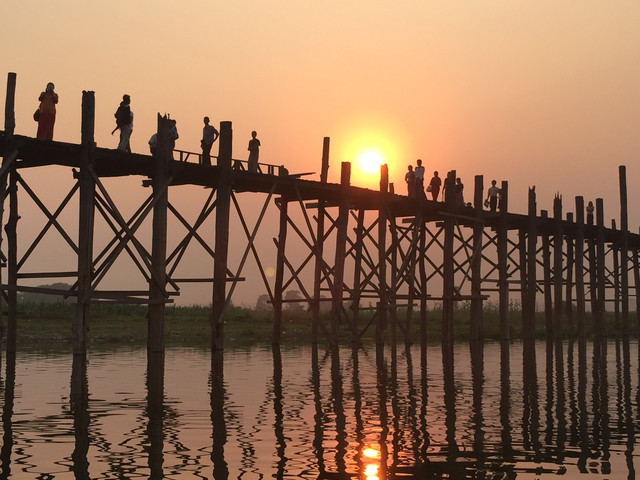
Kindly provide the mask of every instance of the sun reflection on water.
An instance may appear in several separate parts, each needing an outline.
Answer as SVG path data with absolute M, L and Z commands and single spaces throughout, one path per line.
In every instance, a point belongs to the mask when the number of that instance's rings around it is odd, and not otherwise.
M 370 447 L 365 447 L 362 452 L 362 456 L 366 458 L 363 472 L 366 480 L 379 480 L 378 474 L 380 467 L 377 461 L 380 457 L 380 452 L 374 448 Z M 367 463 L 367 461 L 371 461 L 373 463 Z

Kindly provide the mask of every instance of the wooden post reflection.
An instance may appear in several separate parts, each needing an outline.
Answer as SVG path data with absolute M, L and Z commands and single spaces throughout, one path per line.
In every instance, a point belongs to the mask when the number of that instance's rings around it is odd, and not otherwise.
M 70 391 L 70 410 L 74 419 L 75 448 L 72 454 L 73 470 L 76 479 L 89 479 L 89 463 L 87 459 L 87 455 L 89 447 L 89 433 L 88 429 L 90 419 L 88 411 L 88 389 L 86 357 L 82 355 L 74 355 L 73 359 Z
M 601 453 L 600 457 L 601 461 L 600 469 L 602 474 L 609 474 L 611 470 L 609 449 L 610 445 L 609 406 L 609 401 L 607 373 L 607 340 L 597 336 L 594 339 L 593 366 L 593 424 L 592 428 L 593 436 L 591 444 L 592 448 L 599 449 Z
M 363 465 L 362 458 L 362 452 L 365 447 L 364 438 L 365 438 L 364 425 L 362 414 L 362 398 L 359 374 L 359 353 L 360 349 L 356 346 L 353 346 L 351 351 L 352 367 L 352 385 L 354 406 L 355 428 L 355 435 L 357 447 L 355 458 L 359 470 L 362 471 Z
M 213 466 L 213 478 L 216 480 L 224 480 L 228 478 L 229 473 L 227 463 L 224 456 L 224 447 L 227 440 L 227 436 L 224 409 L 225 390 L 223 370 L 223 350 L 214 350 L 211 354 L 210 393 L 211 418 L 212 430 L 212 443 L 211 458 Z
M 397 348 L 392 348 L 391 353 L 390 378 L 390 386 L 392 421 L 393 426 L 392 447 L 392 459 L 391 464 L 394 471 L 399 462 L 399 457 L 400 443 L 402 435 L 401 420 L 402 415 L 399 403 L 398 393 Z
M 15 353 L 7 353 L 6 370 L 4 386 L 4 403 L 2 411 L 3 441 L 0 451 L 0 478 L 9 478 L 11 474 L 11 456 L 14 442 L 12 424 L 12 420 L 14 403 L 16 358 Z
M 627 478 L 635 478 L 634 455 L 633 455 L 635 443 L 635 430 L 634 419 L 632 410 L 631 389 L 631 374 L 629 338 L 625 335 L 622 340 L 623 356 L 623 363 L 622 372 L 624 389 L 623 396 L 623 401 L 624 407 L 623 411 L 624 425 L 627 435 L 625 458 L 628 470 Z
M 429 390 L 427 372 L 426 349 L 426 343 L 421 343 L 421 350 L 420 374 L 421 396 L 420 421 L 420 428 L 422 440 L 422 445 L 420 450 L 421 456 L 426 462 L 428 449 L 430 444 L 430 436 L 428 428 L 427 417 L 428 395 Z
M 523 439 L 523 448 L 526 450 L 532 450 L 539 456 L 541 449 L 539 438 L 539 422 L 538 397 L 538 388 L 536 366 L 535 340 L 525 340 L 523 343 L 523 419 L 522 423 Z
M 381 428 L 379 441 L 380 459 L 380 465 L 378 477 L 382 479 L 387 478 L 388 468 L 388 457 L 387 438 L 389 431 L 388 423 L 387 400 L 387 385 L 388 383 L 386 363 L 384 357 L 384 346 L 379 344 L 376 347 L 377 386 L 378 392 L 378 399 L 380 423 Z
M 478 461 L 479 468 L 483 464 L 486 456 L 484 449 L 484 427 L 483 408 L 484 374 L 484 342 L 470 342 L 472 383 L 473 389 L 473 416 L 472 416 L 474 432 L 474 452 Z
M 587 364 L 586 341 L 584 337 L 580 337 L 578 345 L 578 409 L 579 415 L 578 422 L 579 440 L 578 444 L 580 448 L 580 455 L 577 462 L 577 466 L 580 473 L 588 473 L 587 464 L 590 454 L 590 444 L 588 428 L 587 388 Z
M 158 479 L 163 479 L 163 458 L 164 424 L 163 420 L 164 408 L 164 353 L 149 351 L 147 357 L 147 414 L 148 418 L 147 431 L 149 446 L 149 451 L 148 462 L 151 474 L 149 478 Z
M 277 479 L 283 478 L 286 471 L 286 465 L 287 459 L 286 454 L 286 438 L 284 434 L 284 423 L 282 381 L 282 361 L 280 347 L 276 344 L 272 345 L 273 361 L 273 390 L 274 426 L 274 432 L 276 440 L 277 470 Z
M 326 472 L 326 468 L 324 460 L 324 456 L 323 437 L 324 433 L 323 426 L 323 420 L 324 414 L 321 400 L 319 359 L 317 342 L 312 345 L 312 383 L 314 403 L 314 436 L 313 445 L 316 457 L 317 464 L 320 478 Z
M 348 443 L 346 437 L 346 418 L 344 410 L 343 398 L 344 394 L 343 385 L 343 381 L 340 364 L 339 349 L 333 348 L 331 351 L 331 390 L 334 404 L 333 407 L 335 416 L 336 428 L 336 449 L 335 460 L 338 474 L 346 474 L 346 465 L 345 460 Z
M 546 382 L 546 392 L 545 413 L 546 415 L 545 444 L 550 445 L 553 439 L 553 432 L 554 418 L 553 414 L 554 396 L 554 389 L 553 384 L 554 380 L 553 347 L 554 349 L 553 340 L 549 337 L 547 337 L 546 342 L 545 366 Z
M 413 364 L 410 345 L 405 344 L 406 367 L 407 375 L 408 397 L 409 404 L 408 413 L 408 417 L 411 427 L 413 453 L 416 461 L 422 463 L 425 459 L 420 457 L 420 448 L 421 440 L 420 431 L 418 427 L 418 407 L 417 403 L 418 397 L 413 377 Z
M 555 378 L 556 400 L 556 416 L 557 426 L 556 441 L 558 456 L 557 463 L 563 463 L 567 436 L 566 405 L 564 366 L 564 361 L 563 342 L 561 338 L 556 338 L 555 343 Z
M 444 389 L 445 425 L 446 426 L 447 456 L 448 461 L 455 462 L 458 454 L 458 448 L 456 440 L 456 394 L 454 380 L 454 345 L 451 343 L 442 343 L 442 350 L 443 377 Z
M 505 461 L 510 461 L 513 457 L 513 452 L 512 437 L 511 433 L 512 429 L 510 418 L 511 390 L 510 354 L 509 351 L 510 343 L 507 341 L 501 341 L 500 348 L 501 359 L 500 366 L 500 419 L 502 428 L 501 435 L 503 454 Z

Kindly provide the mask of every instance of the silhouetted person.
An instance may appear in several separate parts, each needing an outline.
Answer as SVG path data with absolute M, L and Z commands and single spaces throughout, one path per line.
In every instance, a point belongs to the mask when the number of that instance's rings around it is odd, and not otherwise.
M 415 198 L 415 173 L 412 165 L 408 165 L 407 173 L 405 175 L 405 181 L 407 184 L 407 194 L 409 198 Z
M 130 95 L 125 94 L 115 114 L 116 122 L 116 129 L 111 133 L 113 134 L 118 128 L 120 131 L 120 140 L 117 149 L 121 151 L 131 152 L 130 143 L 130 137 L 132 133 L 133 125 L 133 114 L 130 107 Z
M 463 206 L 465 205 L 464 201 L 463 192 L 464 186 L 459 177 L 457 178 L 456 179 L 455 190 L 456 200 L 456 204 L 459 206 Z
M 169 135 L 170 147 L 172 153 L 175 148 L 175 143 L 179 136 L 177 129 L 177 122 L 174 118 L 169 121 L 171 122 L 171 126 L 169 131 Z
M 53 132 L 56 114 L 56 108 L 55 106 L 58 102 L 58 94 L 54 92 L 54 83 L 49 82 L 46 87 L 45 91 L 41 93 L 38 99 L 40 102 L 37 121 L 38 121 L 38 126 L 36 139 L 53 140 Z
M 422 159 L 417 159 L 417 165 L 415 169 L 415 190 L 417 195 L 424 195 L 424 179 L 425 169 L 422 165 Z
M 586 207 L 586 221 L 588 225 L 593 225 L 594 223 L 594 205 L 592 201 L 589 201 Z
M 491 183 L 492 186 L 488 189 L 487 198 L 489 201 L 489 207 L 491 212 L 496 212 L 498 204 L 498 200 L 500 193 L 500 189 L 496 185 L 496 180 L 492 180 Z
M 157 148 L 157 133 L 154 133 L 150 138 L 148 142 L 149 146 L 150 152 L 152 155 L 154 154 Z
M 248 171 L 251 172 L 256 173 L 258 169 L 259 148 L 261 145 L 260 141 L 257 138 L 257 132 L 252 130 L 251 135 L 252 137 L 248 144 L 249 157 L 248 158 Z
M 211 159 L 210 154 L 212 147 L 213 143 L 217 140 L 219 136 L 219 132 L 214 126 L 209 124 L 210 120 L 208 116 L 205 116 L 203 120 L 204 124 L 203 131 L 203 136 L 201 141 L 202 155 L 202 165 L 211 165 Z
M 438 171 L 434 171 L 433 175 L 434 175 L 430 181 L 431 192 L 432 198 L 433 201 L 437 201 L 440 190 L 442 184 L 442 180 L 441 179 L 438 175 Z

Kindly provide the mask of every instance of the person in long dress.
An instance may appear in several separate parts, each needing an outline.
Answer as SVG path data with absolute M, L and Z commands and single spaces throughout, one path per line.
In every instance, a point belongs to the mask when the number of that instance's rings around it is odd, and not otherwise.
M 54 90 L 54 83 L 49 82 L 46 87 L 45 91 L 40 94 L 39 99 L 40 102 L 38 120 L 37 139 L 52 140 L 56 114 L 56 105 L 59 99 L 58 95 Z

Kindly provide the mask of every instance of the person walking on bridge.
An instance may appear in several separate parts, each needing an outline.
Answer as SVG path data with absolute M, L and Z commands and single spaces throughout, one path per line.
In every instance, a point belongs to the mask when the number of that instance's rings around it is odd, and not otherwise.
M 203 131 L 203 136 L 201 141 L 202 155 L 202 164 L 210 166 L 211 164 L 211 158 L 210 154 L 213 144 L 219 136 L 218 130 L 212 125 L 209 124 L 210 120 L 208 116 L 205 116 L 203 120 L 204 124 Z
M 116 128 L 112 131 L 112 135 L 118 128 L 120 131 L 120 139 L 117 150 L 131 152 L 130 143 L 130 138 L 133 127 L 133 114 L 130 107 L 130 95 L 125 94 L 115 114 L 116 122 Z
M 433 176 L 430 181 L 429 186 L 431 189 L 431 193 L 432 199 L 433 201 L 437 201 L 440 190 L 441 189 L 442 181 L 439 175 L 438 171 L 434 171 Z
M 422 160 L 418 158 L 416 168 L 414 169 L 415 177 L 415 184 L 416 182 L 415 189 L 416 195 L 420 195 L 423 196 L 425 192 L 424 191 L 424 180 L 425 168 L 422 164 Z
M 53 140 L 53 132 L 56 114 L 56 108 L 55 106 L 58 102 L 58 94 L 54 92 L 54 83 L 49 82 L 46 87 L 45 91 L 40 94 L 39 98 L 40 104 L 38 112 L 38 126 L 36 139 Z
M 498 205 L 498 201 L 500 193 L 500 189 L 495 185 L 497 184 L 496 180 L 492 180 L 491 183 L 492 186 L 488 189 L 487 198 L 489 201 L 490 212 L 496 212 Z
M 257 136 L 257 132 L 252 130 L 251 135 L 252 137 L 248 144 L 249 157 L 248 158 L 248 171 L 250 172 L 257 173 L 258 169 L 259 148 L 261 144 Z

